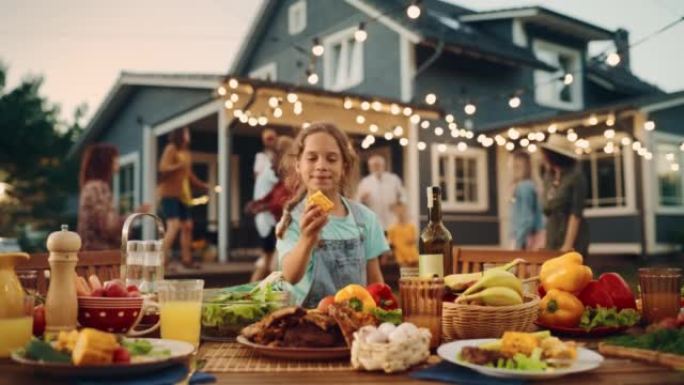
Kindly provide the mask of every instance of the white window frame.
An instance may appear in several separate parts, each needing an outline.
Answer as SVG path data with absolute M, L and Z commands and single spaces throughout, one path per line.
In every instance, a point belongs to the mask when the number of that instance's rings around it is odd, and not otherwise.
M 489 187 L 487 150 L 477 148 L 469 148 L 464 151 L 459 151 L 455 145 L 448 145 L 445 152 L 438 151 L 438 144 L 432 144 L 431 148 L 432 164 L 432 185 L 439 185 L 439 159 L 443 156 L 449 156 L 450 160 L 447 164 L 446 174 L 447 180 L 447 191 L 443 192 L 446 199 L 443 199 L 442 206 L 443 211 L 477 212 L 486 212 L 489 208 Z M 476 163 L 477 197 L 477 202 L 456 202 L 455 197 L 455 185 L 454 160 L 457 157 L 475 159 Z
M 307 7 L 306 0 L 300 0 L 289 6 L 288 11 L 288 31 L 290 35 L 294 35 L 298 34 L 302 32 L 306 29 L 307 23 Z
M 550 97 L 550 95 L 554 95 L 557 85 L 562 83 L 562 78 L 554 82 L 548 82 L 552 77 L 557 79 L 563 75 L 562 70 L 552 73 L 550 71 L 538 70 L 534 70 L 535 100 L 539 105 L 568 110 L 581 110 L 584 104 L 583 95 L 583 72 L 582 53 L 578 50 L 556 44 L 544 40 L 534 39 L 532 46 L 536 56 L 539 50 L 548 51 L 573 57 L 575 65 L 571 70 L 574 77 L 573 83 L 571 84 L 572 102 L 563 101 L 556 97 Z M 555 66 L 558 63 L 547 63 Z M 540 56 L 538 59 L 544 61 Z
M 635 173 L 634 175 L 635 165 L 634 154 L 630 147 L 624 147 L 619 144 L 621 136 L 617 136 L 616 143 L 616 147 L 619 148 L 622 154 L 622 162 L 621 166 L 624 177 L 624 186 L 625 190 L 624 194 L 625 202 L 625 206 L 615 207 L 599 207 L 585 208 L 583 214 L 586 217 L 598 217 L 625 216 L 637 214 L 636 207 Z M 597 154 L 603 151 L 602 149 L 606 142 L 602 136 L 598 136 L 589 139 L 591 146 L 593 150 L 591 154 L 584 156 L 582 160 L 589 158 L 595 158 Z M 592 175 L 585 175 L 591 192 L 597 187 L 597 178 L 594 172 L 596 172 L 595 163 L 592 163 Z
M 273 82 L 277 81 L 277 65 L 275 62 L 271 62 L 257 68 L 249 73 L 249 78 L 263 80 L 267 80 Z
M 112 188 L 114 197 L 114 205 L 118 213 L 119 210 L 120 188 L 121 179 L 120 181 L 120 170 L 125 167 L 132 165 L 133 167 L 133 195 L 134 199 L 133 206 L 133 210 L 140 206 L 140 174 L 141 170 L 140 163 L 140 155 L 139 150 L 119 156 L 118 160 L 119 166 L 119 171 L 113 177 L 113 184 Z
M 323 57 L 324 85 L 325 88 L 333 91 L 342 91 L 356 86 L 362 83 L 364 79 L 364 54 L 365 42 L 356 42 L 353 36 L 358 27 L 354 27 L 339 31 L 323 38 L 322 43 L 326 52 Z M 358 71 L 342 83 L 338 84 L 333 83 L 338 78 L 333 72 L 333 51 L 332 47 L 338 44 L 343 44 L 341 57 L 349 56 L 348 64 L 343 62 L 348 60 L 340 60 L 348 66 L 359 67 Z M 359 47 L 358 51 L 349 52 L 350 48 L 352 49 L 358 45 Z M 340 65 L 334 67 L 338 72 L 342 70 Z M 348 43 L 351 39 L 354 43 L 351 47 Z M 349 70 L 343 72 L 349 73 Z
M 656 209 L 655 214 L 684 214 L 684 203 L 679 206 L 665 206 L 661 205 L 660 189 L 657 170 L 656 160 L 660 154 L 658 152 L 658 144 L 669 144 L 674 145 L 675 149 L 680 152 L 679 146 L 684 140 L 684 136 L 660 132 L 651 132 L 653 148 L 652 149 L 654 159 L 651 162 L 653 169 L 653 186 L 656 187 L 654 196 Z M 682 185 L 684 188 L 684 158 L 682 158 L 680 165 L 680 177 L 682 180 Z
M 208 194 L 209 200 L 207 206 L 207 213 L 208 229 L 213 230 L 217 230 L 218 220 L 218 197 L 213 190 L 218 183 L 218 159 L 217 154 L 213 153 L 197 152 L 191 152 L 192 164 L 203 164 L 207 166 L 208 172 L 208 180 L 206 181 L 210 187 Z

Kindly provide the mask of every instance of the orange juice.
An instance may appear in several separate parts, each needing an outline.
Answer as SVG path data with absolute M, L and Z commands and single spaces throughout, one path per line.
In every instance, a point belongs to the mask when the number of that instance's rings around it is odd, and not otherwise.
M 0 336 L 0 357 L 10 357 L 11 352 L 26 345 L 26 344 L 31 338 L 32 334 L 33 318 L 30 316 L 23 317 L 0 319 L 0 330 L 2 330 L 2 336 Z
M 199 345 L 200 333 L 201 301 L 180 301 L 168 301 L 164 302 L 160 305 L 161 333 L 161 338 L 186 341 L 192 344 L 197 348 Z

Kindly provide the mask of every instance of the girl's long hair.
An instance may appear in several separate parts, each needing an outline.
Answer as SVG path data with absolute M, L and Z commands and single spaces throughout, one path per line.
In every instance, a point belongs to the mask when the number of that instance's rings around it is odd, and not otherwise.
M 79 184 L 81 188 L 90 180 L 100 180 L 108 184 L 112 182 L 114 160 L 118 155 L 118 151 L 116 147 L 107 143 L 96 143 L 87 147 L 83 154 L 81 164 L 79 178 Z
M 295 168 L 295 163 L 299 161 L 304 150 L 306 138 L 312 134 L 321 133 L 326 133 L 334 138 L 339 147 L 342 158 L 343 166 L 343 171 L 340 179 L 339 190 L 341 195 L 346 196 L 352 196 L 358 180 L 358 158 L 350 140 L 345 133 L 332 123 L 324 122 L 315 122 L 306 128 L 301 130 L 294 140 L 291 149 L 290 153 L 283 157 L 281 166 L 285 180 L 285 185 L 288 190 L 293 192 L 292 197 L 284 206 L 282 217 L 276 228 L 276 234 L 279 239 L 283 237 L 285 232 L 292 222 L 292 217 L 291 212 L 294 208 L 307 194 L 307 190 Z

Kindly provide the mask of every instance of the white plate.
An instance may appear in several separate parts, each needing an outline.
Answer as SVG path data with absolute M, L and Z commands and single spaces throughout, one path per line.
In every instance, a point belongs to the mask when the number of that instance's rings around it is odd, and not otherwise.
M 37 361 L 23 356 L 16 352 L 12 353 L 11 359 L 40 373 L 62 377 L 122 377 L 154 371 L 178 363 L 184 362 L 194 351 L 194 346 L 188 342 L 165 339 L 140 338 L 135 338 L 149 341 L 155 350 L 162 349 L 169 349 L 170 355 L 166 357 L 150 357 L 138 362 L 124 363 L 115 363 L 108 365 L 75 366 L 70 363 L 61 363 Z
M 549 370 L 542 372 L 524 371 L 494 368 L 470 363 L 458 360 L 457 358 L 460 353 L 462 348 L 469 346 L 477 347 L 485 343 L 496 341 L 496 339 L 471 339 L 452 342 L 441 345 L 437 350 L 438 355 L 443 359 L 461 366 L 467 367 L 485 375 L 496 377 L 535 380 L 549 379 L 564 376 L 569 374 L 583 372 L 592 370 L 600 366 L 604 359 L 600 354 L 585 348 L 577 347 L 577 360 L 569 367 Z

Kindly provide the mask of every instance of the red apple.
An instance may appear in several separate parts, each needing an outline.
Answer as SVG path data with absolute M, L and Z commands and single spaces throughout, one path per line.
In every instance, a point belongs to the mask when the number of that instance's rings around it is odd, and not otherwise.
M 105 295 L 104 289 L 103 288 L 99 288 L 97 289 L 96 289 L 91 292 L 91 296 L 96 297 L 104 297 Z
M 129 351 L 123 347 L 119 347 L 113 351 L 113 362 L 116 363 L 129 363 L 131 358 L 130 355 Z
M 114 280 L 107 283 L 104 288 L 105 296 L 108 297 L 127 297 L 128 293 L 126 289 L 124 284 L 119 280 Z
M 45 330 L 46 324 L 45 313 L 45 309 L 43 304 L 35 306 L 33 313 L 33 336 L 39 337 L 43 335 Z

